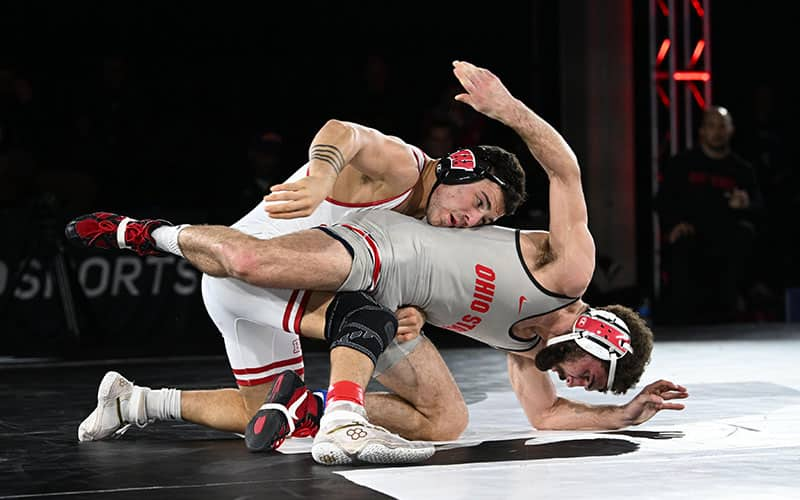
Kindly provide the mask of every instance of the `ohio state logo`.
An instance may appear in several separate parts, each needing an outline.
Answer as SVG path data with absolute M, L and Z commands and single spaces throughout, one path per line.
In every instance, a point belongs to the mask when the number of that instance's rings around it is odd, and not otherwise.
M 605 321 L 584 314 L 579 317 L 575 325 L 575 330 L 582 330 L 592 334 L 605 340 L 617 350 L 621 354 L 628 352 L 630 343 L 630 337 L 628 333 L 613 325 Z

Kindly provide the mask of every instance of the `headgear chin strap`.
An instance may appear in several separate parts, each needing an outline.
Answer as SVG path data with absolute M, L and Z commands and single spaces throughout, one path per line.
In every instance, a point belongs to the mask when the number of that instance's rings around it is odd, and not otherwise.
M 446 184 L 464 184 L 476 182 L 488 178 L 502 187 L 507 189 L 507 183 L 489 172 L 490 166 L 484 159 L 475 154 L 480 148 L 473 149 L 465 148 L 452 153 L 440 159 L 436 167 L 436 173 L 437 181 Z
M 630 330 L 623 320 L 613 313 L 603 310 L 591 308 L 579 316 L 573 325 L 572 332 L 552 338 L 547 341 L 547 346 L 567 341 L 574 340 L 584 350 L 598 359 L 610 362 L 607 385 L 607 390 L 611 390 L 614 381 L 617 361 L 628 353 L 633 353 L 630 338 Z

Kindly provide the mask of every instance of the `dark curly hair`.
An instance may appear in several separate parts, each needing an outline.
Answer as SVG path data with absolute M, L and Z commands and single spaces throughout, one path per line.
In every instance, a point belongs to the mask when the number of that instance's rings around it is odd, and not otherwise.
M 507 186 L 502 188 L 504 198 L 506 215 L 512 215 L 526 201 L 527 197 L 525 172 L 517 156 L 501 147 L 488 145 L 481 145 L 473 149 L 477 157 L 484 160 L 490 165 L 489 172 L 504 182 Z
M 631 308 L 617 304 L 594 308 L 601 310 L 606 310 L 618 316 L 629 327 L 632 351 L 619 359 L 617 363 L 615 377 L 611 391 L 615 394 L 624 394 L 639 381 L 647 364 L 649 364 L 653 347 L 653 332 L 641 316 Z M 555 364 L 580 358 L 588 354 L 573 340 L 550 345 L 546 347 L 536 355 L 535 362 L 537 368 L 542 371 L 550 370 Z M 607 361 L 603 361 L 607 372 L 611 364 Z

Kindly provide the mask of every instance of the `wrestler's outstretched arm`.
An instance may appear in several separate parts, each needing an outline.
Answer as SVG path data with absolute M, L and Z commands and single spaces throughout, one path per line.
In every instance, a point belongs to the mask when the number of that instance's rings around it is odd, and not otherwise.
M 666 380 L 660 380 L 647 386 L 627 404 L 619 405 L 594 405 L 567 399 L 557 395 L 554 384 L 548 373 L 540 371 L 535 365 L 534 359 L 514 354 L 508 354 L 509 377 L 513 389 L 531 425 L 539 430 L 612 430 L 640 424 L 648 420 L 661 410 L 683 410 L 685 405 L 671 400 L 688 398 L 688 393 L 686 388 Z
M 541 117 L 510 93 L 498 77 L 488 70 L 462 61 L 454 61 L 452 70 L 466 92 L 455 96 L 456 100 L 466 103 L 479 112 L 502 123 L 515 131 L 525 143 L 531 153 L 548 175 L 549 183 L 549 239 L 553 253 L 560 256 L 549 265 L 548 275 L 554 279 L 545 285 L 549 290 L 573 297 L 581 296 L 586 290 L 593 275 L 595 263 L 595 244 L 588 227 L 588 214 L 581 182 L 581 171 L 575 154 L 562 135 Z
M 271 217 L 278 219 L 288 219 L 310 215 L 325 198 L 334 194 L 334 185 L 340 180 L 340 196 L 348 197 L 364 183 L 365 179 L 376 184 L 374 188 L 387 198 L 401 193 L 415 185 L 420 174 L 419 161 L 411 147 L 399 138 L 387 135 L 375 129 L 351 122 L 331 119 L 317 132 L 309 148 L 308 175 L 295 182 L 277 184 L 270 187 L 271 193 L 264 197 L 265 202 L 281 202 L 266 204 L 265 209 Z

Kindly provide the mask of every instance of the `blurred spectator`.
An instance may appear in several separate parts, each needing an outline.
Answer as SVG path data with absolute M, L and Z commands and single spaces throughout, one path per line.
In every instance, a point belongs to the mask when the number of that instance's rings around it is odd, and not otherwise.
M 446 117 L 436 116 L 432 116 L 423 123 L 421 142 L 420 146 L 424 152 L 433 158 L 441 158 L 456 150 L 457 146 L 455 143 L 455 127 Z
M 450 83 L 446 86 L 440 95 L 438 101 L 429 112 L 430 115 L 442 117 L 447 120 L 453 125 L 455 133 L 454 139 L 457 147 L 476 145 L 483 143 L 483 133 L 487 123 L 485 117 L 470 107 L 455 100 L 454 96 L 464 91 L 459 84 Z
M 265 131 L 257 136 L 248 148 L 247 159 L 249 170 L 246 181 L 239 194 L 244 204 L 243 207 L 251 207 L 259 202 L 263 196 L 269 193 L 270 186 L 284 181 L 288 174 L 282 162 L 283 136 L 273 131 Z
M 286 169 L 283 161 L 284 143 L 283 136 L 276 132 L 268 130 L 256 134 L 247 146 L 245 165 L 236 183 L 232 186 L 230 191 L 226 190 L 230 195 L 229 201 L 224 202 L 213 211 L 211 215 L 213 222 L 223 224 L 230 224 L 257 205 L 265 195 L 269 194 L 271 186 L 282 182 L 292 173 Z
M 143 92 L 140 84 L 132 77 L 130 63 L 127 57 L 120 55 L 111 55 L 89 61 L 92 66 L 84 73 L 76 73 L 67 122 L 67 127 L 58 149 L 59 153 L 52 161 L 49 184 L 61 187 L 57 197 L 69 205 L 83 202 L 89 194 L 94 193 L 90 202 L 112 209 L 137 203 L 138 193 L 134 190 L 124 188 L 130 180 L 130 173 L 135 170 L 139 176 L 159 174 L 162 179 L 164 172 L 148 157 L 149 139 L 154 134 L 150 117 L 150 102 Z M 94 179 L 93 188 L 87 188 L 88 177 Z M 81 65 L 76 64 L 76 69 L 81 69 Z
M 66 206 L 56 194 L 69 190 L 71 180 L 52 175 L 51 161 L 58 157 L 57 148 L 53 148 L 54 126 L 52 110 L 43 107 L 32 78 L 13 65 L 0 66 L 0 209 L 4 221 L 23 221 L 21 230 L 11 232 L 17 236 L 7 246 L 12 246 L 10 254 L 20 258 L 26 257 L 26 252 L 40 251 L 62 235 L 51 231 L 39 232 L 40 226 L 51 226 L 59 223 L 58 217 L 64 208 L 86 210 L 86 206 Z M 90 198 L 85 188 L 91 185 L 91 179 L 83 179 L 72 192 L 73 199 L 85 201 Z
M 760 277 L 761 270 L 752 259 L 763 215 L 763 198 L 753 165 L 730 148 L 735 126 L 727 108 L 712 105 L 704 111 L 698 132 L 698 145 L 670 158 L 662 169 L 660 186 L 656 204 L 660 217 L 662 240 L 662 261 L 666 279 L 658 321 L 666 323 L 695 323 L 728 322 L 742 318 L 747 309 L 746 292 Z
M 13 148 L 21 149 L 34 153 L 41 149 L 42 131 L 42 115 L 38 101 L 34 97 L 33 82 L 14 66 L 10 65 L 1 65 L 0 70 L 0 150 L 7 150 Z
M 343 86 L 341 90 L 343 98 L 331 113 L 342 119 L 359 123 L 393 135 L 404 136 L 408 134 L 411 113 L 405 108 L 407 102 L 401 96 L 409 91 L 397 80 L 393 70 L 393 66 L 385 56 L 374 53 L 367 56 L 366 60 L 355 69 L 360 77 L 355 83 L 350 79 L 339 83 Z
M 757 259 L 766 265 L 767 284 L 774 293 L 772 297 L 756 296 L 754 300 L 762 300 L 768 311 L 776 309 L 778 317 L 782 314 L 783 300 L 782 292 L 785 288 L 800 286 L 800 264 L 792 245 L 786 245 L 787 239 L 793 242 L 797 234 L 795 215 L 800 209 L 800 170 L 794 168 L 792 157 L 793 115 L 786 112 L 787 107 L 779 105 L 781 100 L 774 85 L 763 83 L 756 87 L 753 96 L 751 114 L 748 129 L 743 129 L 742 124 L 738 127 L 741 147 L 747 156 L 753 159 L 764 196 L 766 211 L 763 244 L 759 245 Z
M 32 80 L 15 66 L 7 64 L 0 66 L 0 205 L 7 207 L 21 207 L 38 196 L 37 187 L 38 177 L 45 163 L 42 152 L 47 149 L 43 141 L 45 134 L 44 123 L 45 115 L 35 94 Z
M 37 165 L 32 155 L 27 151 L 17 148 L 5 148 L 0 151 L 0 209 L 14 209 L 27 206 L 36 195 L 36 187 Z

